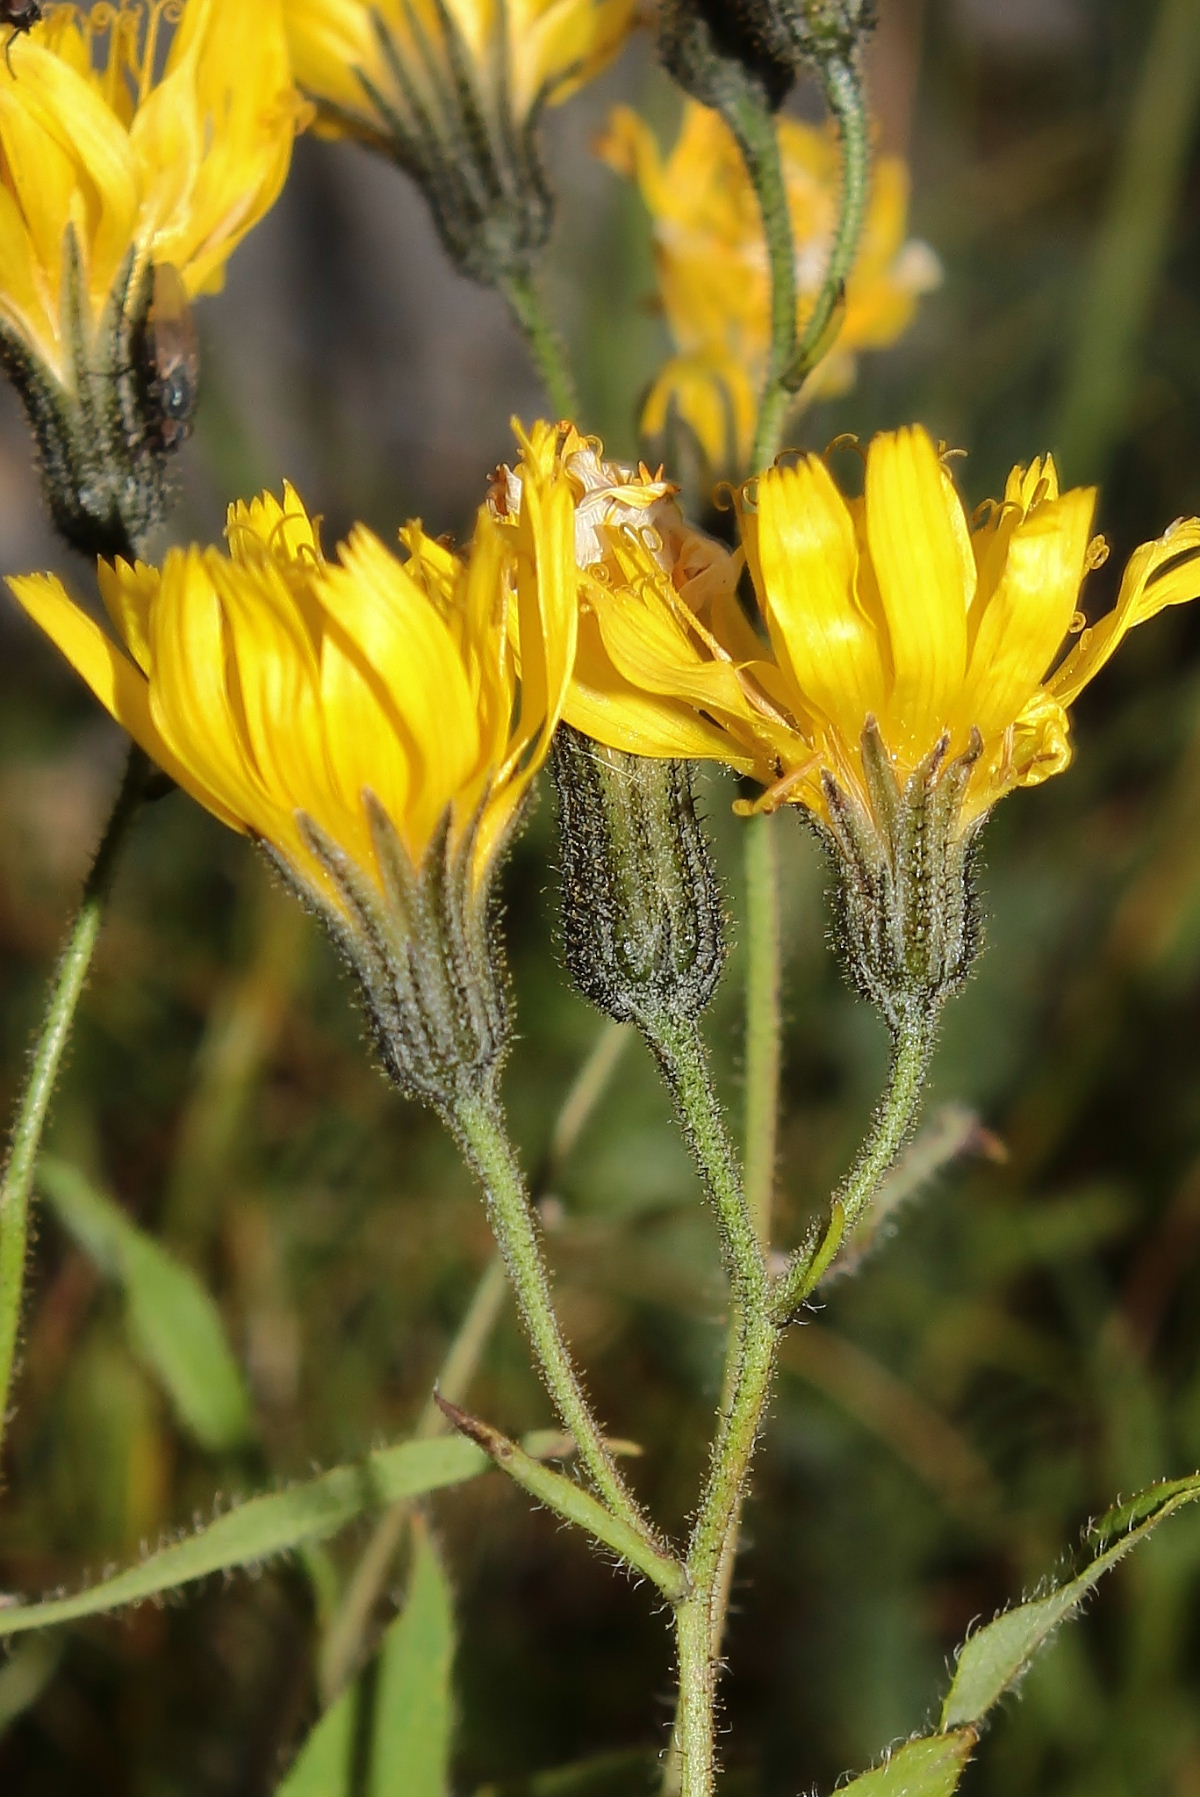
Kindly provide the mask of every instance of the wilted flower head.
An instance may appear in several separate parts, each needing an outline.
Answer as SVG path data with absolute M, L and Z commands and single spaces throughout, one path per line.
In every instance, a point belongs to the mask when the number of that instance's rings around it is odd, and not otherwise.
M 230 253 L 273 203 L 283 186 L 303 105 L 291 83 L 280 0 L 148 0 L 117 5 L 57 6 L 0 61 L 0 205 L 4 219 L 0 267 L 0 355 L 21 391 L 38 435 L 57 523 L 79 547 L 93 552 L 121 544 L 151 522 L 162 498 L 143 337 L 155 265 L 172 265 L 188 298 L 220 288 Z
M 297 80 L 319 105 L 320 127 L 330 134 L 356 136 L 397 160 L 422 186 L 448 251 L 461 271 L 487 283 L 526 269 L 542 248 L 550 224 L 550 201 L 534 138 L 541 108 L 564 100 L 615 56 L 633 22 L 636 0 L 285 0 L 288 34 Z
M 665 157 L 648 125 L 625 106 L 615 111 L 598 151 L 619 172 L 636 179 L 653 222 L 660 300 L 678 352 L 659 373 L 645 404 L 641 426 L 650 437 L 663 433 L 673 413 L 694 432 L 713 471 L 743 469 L 749 457 L 770 343 L 770 273 L 759 202 L 733 134 L 715 111 L 688 100 L 674 149 Z M 841 392 L 853 381 L 858 352 L 891 344 L 909 324 L 918 297 L 938 283 L 940 268 L 928 245 L 905 239 L 909 175 L 901 158 L 881 155 L 874 166 L 872 191 L 858 257 L 846 288 L 844 313 L 836 344 L 807 379 L 802 398 Z M 839 206 L 840 160 L 835 133 L 783 118 L 777 123 L 795 243 L 798 322 L 801 327 L 821 287 Z
M 540 538 L 502 531 L 484 510 L 470 551 L 459 555 L 412 523 L 402 534 L 407 555 L 398 557 L 365 527 L 356 527 L 331 560 L 323 557 L 315 524 L 292 489 L 229 510 L 227 553 L 211 548 L 171 549 L 160 568 L 118 561 L 100 564 L 100 585 L 113 633 L 104 631 L 51 574 L 14 578 L 10 588 L 115 717 L 162 768 L 223 822 L 258 839 L 336 933 L 364 986 L 388 1064 L 408 1090 L 447 1079 L 460 1061 L 487 1070 L 503 1040 L 503 983 L 494 970 L 488 904 L 492 876 L 533 777 L 548 752 L 570 670 L 574 635 L 570 517 L 562 505 L 540 518 Z M 462 981 L 489 1015 L 460 1041 L 461 1008 L 452 995 Z M 518 682 L 510 646 L 510 609 L 526 619 L 523 678 Z

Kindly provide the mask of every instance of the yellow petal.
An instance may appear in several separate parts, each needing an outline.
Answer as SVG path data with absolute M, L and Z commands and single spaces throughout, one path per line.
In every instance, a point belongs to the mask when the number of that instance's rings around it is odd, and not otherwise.
M 873 439 L 868 453 L 865 504 L 866 534 L 874 575 L 886 621 L 892 668 L 892 690 L 879 719 L 885 740 L 896 752 L 921 756 L 938 740 L 960 691 L 966 664 L 966 619 L 975 584 L 974 561 L 962 505 L 926 431 L 917 425 Z
M 1007 552 L 994 588 L 973 611 L 969 666 L 956 718 L 965 730 L 977 725 L 986 738 L 1007 728 L 1040 684 L 1066 636 L 1078 603 L 1095 508 L 1095 490 L 1075 488 L 1059 499 L 1043 501 L 1017 523 L 1008 538 Z
M 856 592 L 858 554 L 850 514 L 822 461 L 808 456 L 794 466 L 774 468 L 752 484 L 753 503 L 741 505 L 742 529 L 747 558 L 776 655 L 791 680 L 798 710 L 809 716 L 815 711 L 838 726 L 851 741 L 858 739 L 868 715 L 879 715 L 886 699 L 886 673 L 881 657 L 878 624 L 866 615 Z

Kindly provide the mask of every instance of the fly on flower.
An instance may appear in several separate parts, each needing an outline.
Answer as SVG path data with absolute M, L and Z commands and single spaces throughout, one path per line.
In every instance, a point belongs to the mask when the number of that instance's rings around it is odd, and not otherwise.
M 31 30 L 33 26 L 41 21 L 43 14 L 42 0 L 0 0 L 0 22 L 11 28 L 5 44 L 5 58 L 11 73 L 11 47 L 17 36 Z
M 182 277 L 176 265 L 165 261 L 154 266 L 150 302 L 143 328 L 140 359 L 148 433 L 155 447 L 167 453 L 177 449 L 190 435 L 198 394 L 200 367 L 199 341 L 194 317 Z

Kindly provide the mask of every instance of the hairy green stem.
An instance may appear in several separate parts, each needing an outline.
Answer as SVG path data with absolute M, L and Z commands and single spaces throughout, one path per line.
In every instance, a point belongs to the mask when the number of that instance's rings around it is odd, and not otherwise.
M 896 1160 L 915 1122 L 936 1034 L 936 1012 L 912 1019 L 894 1038 L 887 1086 L 855 1164 L 833 1199 L 833 1222 L 844 1239 L 862 1218 Z M 781 1324 L 790 1320 L 814 1288 L 830 1259 L 820 1251 L 830 1243 L 827 1235 L 819 1248 L 810 1244 L 797 1252 L 775 1284 L 772 1306 L 773 1317 Z
M 781 1329 L 790 1321 L 827 1262 L 812 1248 L 798 1254 L 779 1280 L 763 1289 L 744 1284 L 733 1322 L 718 1431 L 685 1562 L 690 1589 L 676 1607 L 679 1695 L 671 1757 L 664 1788 L 669 1797 L 713 1797 L 717 1768 L 715 1737 L 718 1677 L 733 1561 L 754 1452 L 770 1397 Z M 862 1217 L 894 1161 L 914 1121 L 934 1040 L 936 1016 L 929 1012 L 896 1036 L 887 1087 L 853 1168 L 833 1199 L 832 1214 L 846 1229 Z
M 744 1127 L 745 1188 L 747 1209 L 761 1241 L 768 1242 L 776 1164 L 781 1048 L 779 871 L 774 817 L 760 813 L 747 821 L 744 836 L 746 969 L 745 982 Z
M 674 1730 L 679 1797 L 712 1797 L 716 1772 L 715 1732 L 720 1651 L 729 1587 L 729 1570 L 753 1457 L 770 1394 L 780 1334 L 763 1303 L 743 1317 L 742 1343 L 735 1383 L 723 1412 L 685 1564 L 691 1590 L 676 1608 L 679 1697 Z
M 771 277 L 770 349 L 748 474 L 760 471 L 776 452 L 785 412 L 791 398 L 782 381 L 795 350 L 797 302 L 794 240 L 776 118 L 766 106 L 745 95 L 723 113 L 736 138 L 753 185 L 762 216 Z
M 821 290 L 783 378 L 785 386 L 795 393 L 815 364 L 831 346 L 829 337 L 844 299 L 845 286 L 854 265 L 865 220 L 870 184 L 870 139 L 869 116 L 861 68 L 855 58 L 828 60 L 821 69 L 825 98 L 838 129 L 842 152 L 842 181 L 838 222 Z
M 561 337 L 549 319 L 540 294 L 532 278 L 513 274 L 502 279 L 500 289 L 521 332 L 552 407 L 560 419 L 575 420 L 578 416 L 578 396 Z
M 642 1025 L 671 1090 L 685 1135 L 718 1218 L 723 1257 L 731 1293 L 719 1427 L 688 1560 L 689 1594 L 677 1607 L 676 1627 L 680 1696 L 664 1783 L 664 1797 L 695 1797 L 710 1790 L 714 1764 L 712 1738 L 716 1680 L 749 1460 L 769 1385 L 776 1332 L 769 1315 L 769 1284 L 762 1238 L 747 1203 L 734 1152 L 710 1078 L 702 1042 L 695 1022 L 656 1018 Z
M 483 1189 L 490 1220 L 544 1381 L 564 1425 L 575 1441 L 579 1456 L 596 1490 L 611 1512 L 659 1555 L 665 1546 L 626 1484 L 593 1413 L 564 1338 L 556 1312 L 534 1212 L 495 1098 L 464 1090 L 446 1110 L 445 1120 Z
M 762 1302 L 767 1288 L 767 1271 L 762 1245 L 750 1215 L 735 1154 L 711 1080 L 704 1046 L 695 1022 L 660 1016 L 647 1019 L 642 1027 L 674 1099 L 682 1129 L 718 1219 L 722 1256 L 735 1304 L 744 1310 Z
M 4 1433 L 21 1316 L 29 1222 L 29 1208 L 36 1164 L 47 1113 L 97 943 L 120 854 L 144 791 L 149 764 L 141 749 L 131 745 L 124 775 L 54 976 L 34 1049 L 30 1074 L 19 1101 L 0 1187 L 0 1443 Z

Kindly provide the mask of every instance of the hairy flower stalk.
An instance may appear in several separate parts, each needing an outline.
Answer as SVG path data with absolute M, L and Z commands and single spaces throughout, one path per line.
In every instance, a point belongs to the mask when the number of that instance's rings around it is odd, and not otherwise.
M 390 156 L 420 184 L 448 254 L 461 273 L 490 286 L 527 282 L 539 260 L 551 226 L 553 199 L 538 147 L 538 125 L 544 107 L 560 103 L 605 66 L 620 48 L 633 22 L 634 0 L 370 0 L 285 0 L 289 41 L 297 80 L 318 104 L 320 129 L 330 135 L 353 137 Z
M 651 440 L 666 438 L 680 424 L 695 437 L 712 472 L 739 475 L 748 469 L 772 348 L 772 282 L 761 205 L 739 142 L 718 113 L 689 100 L 674 147 L 665 155 L 649 126 L 627 106 L 616 109 L 598 151 L 617 172 L 635 179 L 652 220 L 659 299 L 676 351 L 657 374 L 644 403 L 640 427 Z M 805 378 L 794 404 L 835 396 L 853 384 L 858 353 L 890 344 L 907 328 L 919 297 L 939 282 L 939 264 L 926 244 L 906 238 L 909 174 L 900 157 L 877 157 L 862 234 L 843 293 L 837 335 Z M 775 125 L 793 251 L 792 336 L 805 325 L 823 287 L 828 249 L 837 225 L 842 179 L 835 133 L 788 118 Z
M 61 534 L 85 555 L 132 555 L 165 514 L 169 493 L 169 453 L 183 436 L 195 395 L 188 301 L 220 288 L 229 255 L 275 201 L 286 177 L 296 130 L 307 111 L 291 83 L 283 30 L 283 0 L 246 7 L 238 0 L 129 0 L 120 6 L 55 6 L 0 66 L 0 191 L 4 221 L 0 279 L 0 358 L 22 397 L 37 443 L 50 511 Z

